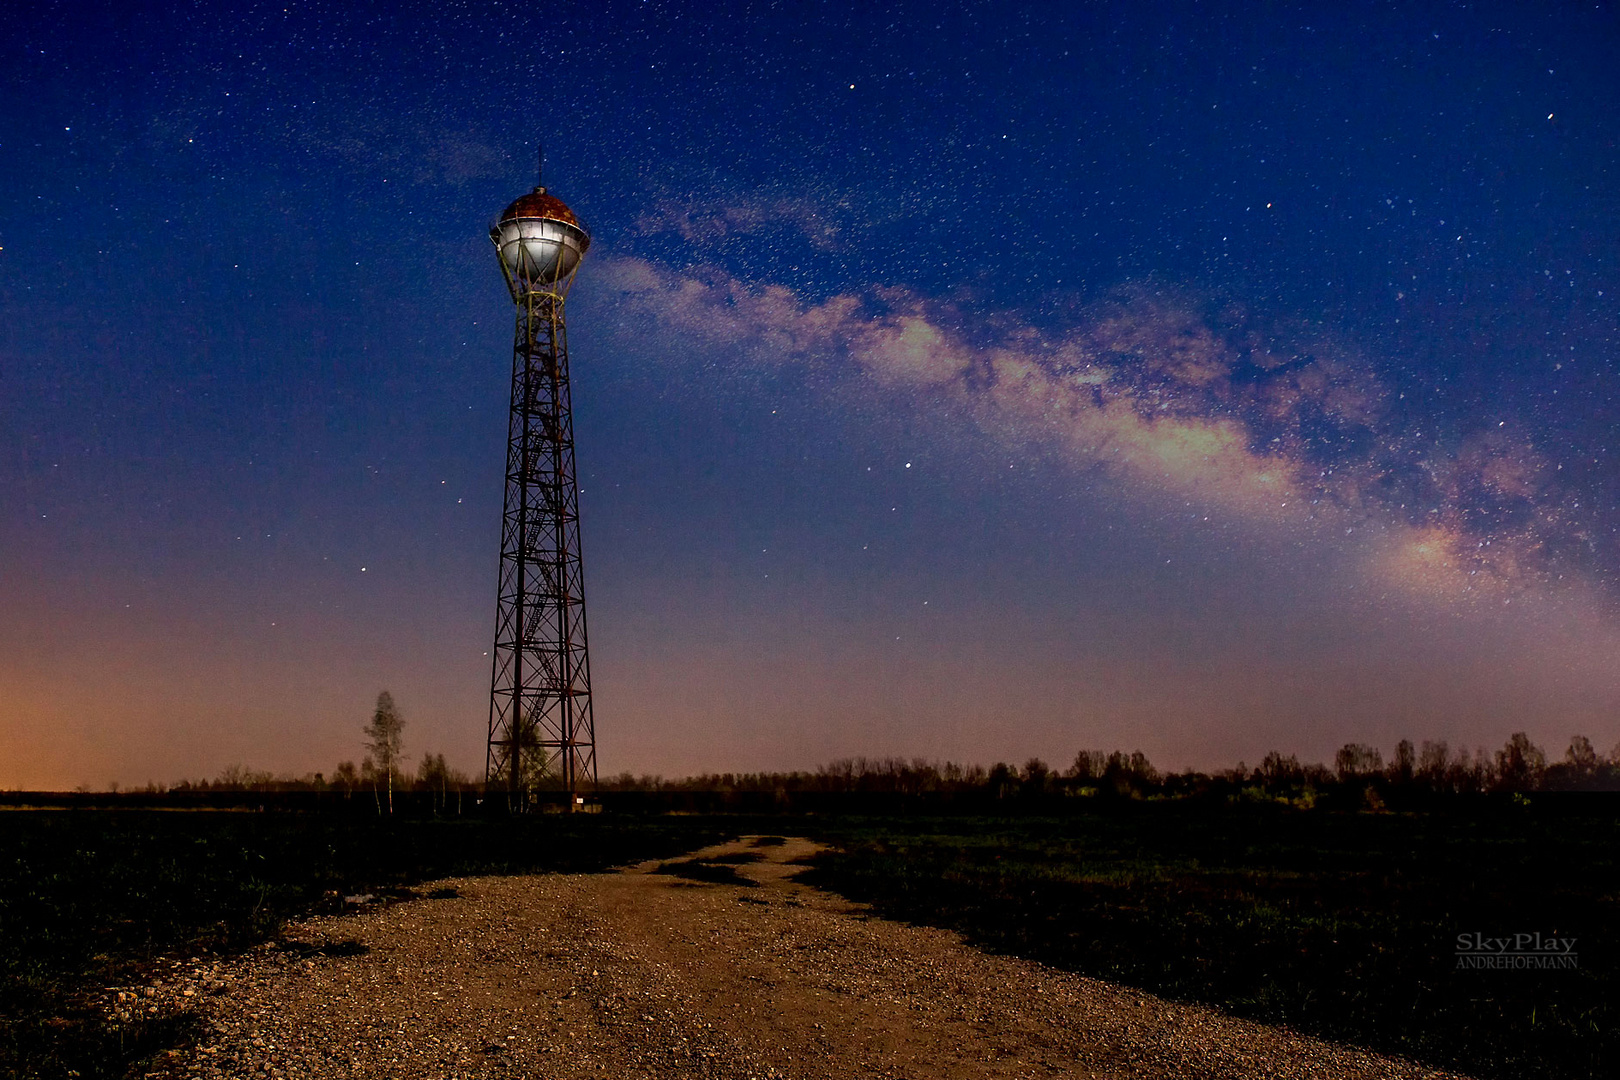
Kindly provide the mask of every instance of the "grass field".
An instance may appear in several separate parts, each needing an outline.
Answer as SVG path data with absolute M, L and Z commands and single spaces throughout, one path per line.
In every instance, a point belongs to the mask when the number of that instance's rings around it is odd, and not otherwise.
M 956 929 L 976 943 L 1185 1000 L 1214 1004 L 1235 1014 L 1498 1079 L 1620 1076 L 1620 993 L 1614 932 L 1620 912 L 1620 814 L 1613 799 L 1536 800 L 1535 805 L 1471 798 L 1422 815 L 1309 813 L 1271 807 L 1125 802 L 1062 817 L 848 819 L 821 830 L 840 849 L 819 858 L 809 879 L 901 919 Z M 1537 932 L 1577 938 L 1575 971 L 1457 970 L 1457 935 Z

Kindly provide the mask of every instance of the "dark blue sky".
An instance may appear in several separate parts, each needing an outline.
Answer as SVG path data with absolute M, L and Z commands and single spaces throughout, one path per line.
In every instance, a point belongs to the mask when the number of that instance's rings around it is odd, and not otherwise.
M 1558 746 L 1572 732 L 1615 741 L 1615 370 L 1620 309 L 1620 28 L 1613 5 L 934 5 L 782 6 L 197 5 L 33 5 L 0 26 L 0 785 L 163 780 L 244 763 L 300 772 L 353 756 L 369 700 L 386 685 L 405 709 L 415 753 L 440 749 L 469 771 L 482 759 L 511 315 L 484 231 L 498 209 L 532 184 L 533 143 L 547 144 L 547 180 L 594 232 L 569 310 L 601 759 L 607 771 L 808 766 L 841 753 L 1064 760 L 1081 746 L 1140 746 L 1169 767 L 1410 736 L 1493 743 L 1521 727 Z

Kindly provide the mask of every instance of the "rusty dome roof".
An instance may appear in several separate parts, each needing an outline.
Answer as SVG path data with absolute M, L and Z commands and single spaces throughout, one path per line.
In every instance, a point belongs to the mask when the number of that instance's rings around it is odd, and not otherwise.
M 535 218 L 555 220 L 572 225 L 584 231 L 584 227 L 573 212 L 560 199 L 547 193 L 542 187 L 532 192 L 521 196 L 509 205 L 500 216 L 501 221 L 523 218 Z

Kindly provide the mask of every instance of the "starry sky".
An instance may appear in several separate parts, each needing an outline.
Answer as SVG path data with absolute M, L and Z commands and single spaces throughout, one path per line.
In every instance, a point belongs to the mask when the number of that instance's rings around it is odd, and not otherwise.
M 102 786 L 212 775 L 233 764 L 301 774 L 354 758 L 376 692 L 389 688 L 406 719 L 406 749 L 482 774 L 513 312 L 484 232 L 501 207 L 534 184 L 534 144 L 546 145 L 546 184 L 585 220 L 595 240 L 568 304 L 599 757 L 603 773 L 805 768 L 846 754 L 1060 763 L 1084 747 L 1143 749 L 1162 767 L 1220 767 L 1277 749 L 1321 760 L 1346 741 L 1496 745 L 1517 729 L 1558 750 L 1577 732 L 1605 749 L 1620 739 L 1620 488 L 1611 436 L 1620 413 L 1620 19 L 1613 4 L 676 4 L 73 3 L 0 14 L 0 788 Z

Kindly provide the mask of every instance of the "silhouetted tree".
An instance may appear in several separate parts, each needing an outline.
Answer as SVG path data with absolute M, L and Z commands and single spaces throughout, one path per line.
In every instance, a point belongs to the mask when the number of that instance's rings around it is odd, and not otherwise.
M 425 754 L 419 764 L 417 776 L 418 786 L 438 797 L 434 800 L 437 807 L 442 808 L 446 803 L 448 790 L 451 779 L 450 772 L 443 754 Z
M 998 762 L 991 769 L 986 780 L 986 786 L 992 796 L 998 799 L 1003 799 L 1009 796 L 1016 788 L 1018 784 L 1018 773 L 1006 763 Z
M 1585 736 L 1575 735 L 1571 739 L 1563 760 L 1548 765 L 1542 777 L 1542 787 L 1551 790 L 1582 790 L 1599 789 L 1605 787 L 1609 769 L 1607 764 Z
M 1116 750 L 1108 755 L 1100 771 L 1101 786 L 1123 796 L 1138 794 L 1160 783 L 1160 775 L 1143 752 L 1136 751 L 1128 755 Z
M 343 791 L 346 799 L 350 796 L 352 792 L 360 783 L 360 778 L 353 761 L 342 761 L 333 772 L 332 786 Z
M 1082 750 L 1077 753 L 1066 775 L 1069 779 L 1082 783 L 1093 780 L 1100 780 L 1106 768 L 1107 756 L 1104 752 Z
M 1259 768 L 1268 788 L 1279 788 L 1294 785 L 1302 782 L 1304 778 L 1304 770 L 1295 754 L 1284 757 L 1277 751 L 1271 751 L 1264 758 Z
M 1432 741 L 1424 740 L 1419 756 L 1416 775 L 1425 786 L 1434 791 L 1448 790 L 1448 770 L 1450 755 L 1449 746 L 1445 740 Z
M 1383 764 L 1381 752 L 1377 748 L 1364 744 L 1351 743 L 1343 746 L 1335 755 L 1335 770 L 1341 782 L 1351 782 L 1382 772 Z
M 1128 760 L 1128 767 L 1131 777 L 1140 785 L 1146 787 L 1157 785 L 1161 778 L 1161 774 L 1142 751 L 1133 751 Z
M 1572 737 L 1570 744 L 1566 752 L 1565 760 L 1577 777 L 1587 779 L 1595 776 L 1602 762 L 1587 736 L 1577 735 Z
M 1389 778 L 1393 783 L 1403 786 L 1411 785 L 1416 773 L 1416 757 L 1413 744 L 1410 740 L 1402 739 L 1397 745 L 1394 758 L 1389 767 Z
M 1456 792 L 1482 792 L 1491 786 L 1495 775 L 1488 752 L 1482 747 L 1477 747 L 1471 759 L 1466 748 L 1459 749 L 1448 771 L 1451 789 Z
M 1546 768 L 1546 758 L 1543 750 L 1531 742 L 1525 732 L 1515 732 L 1496 754 L 1496 785 L 1503 790 L 1516 791 L 1534 790 L 1539 787 Z
M 1045 794 L 1052 776 L 1050 767 L 1041 758 L 1033 757 L 1026 762 L 1021 775 L 1022 785 L 1022 794 L 1036 796 Z

